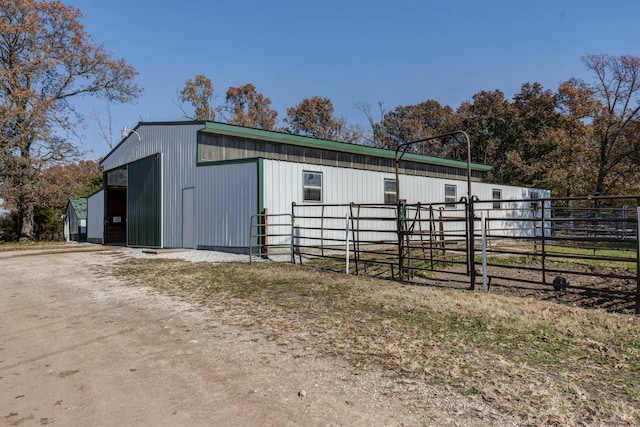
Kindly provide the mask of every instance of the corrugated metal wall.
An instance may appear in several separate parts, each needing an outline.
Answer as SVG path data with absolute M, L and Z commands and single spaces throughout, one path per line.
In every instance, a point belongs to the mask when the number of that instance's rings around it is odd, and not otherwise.
M 156 153 L 163 153 L 162 165 L 163 175 L 163 200 L 162 204 L 163 218 L 163 247 L 182 247 L 182 189 L 195 186 L 195 179 L 197 144 L 197 131 L 203 128 L 203 124 L 152 124 L 146 125 L 142 123 L 137 129 L 141 137 L 141 142 L 133 133 L 123 143 L 102 162 L 104 170 L 110 170 Z
M 305 164 L 271 160 L 264 160 L 264 179 L 265 183 L 264 206 L 271 214 L 291 213 L 291 203 L 310 205 L 314 203 L 303 202 L 303 171 L 323 172 L 323 197 L 322 204 L 342 204 L 355 203 L 380 204 L 384 203 L 384 179 L 395 179 L 395 174 Z M 456 189 L 456 200 L 467 196 L 467 180 L 459 180 L 400 175 L 400 196 L 410 204 L 445 203 L 445 185 L 454 185 Z M 533 211 L 522 211 L 530 206 L 529 202 L 508 202 L 509 199 L 528 199 L 534 191 L 541 197 L 551 197 L 548 190 L 531 189 L 511 186 L 472 182 L 472 194 L 477 196 L 482 200 L 492 200 L 494 188 L 501 190 L 501 209 L 492 209 L 492 202 L 478 208 L 491 210 L 486 215 L 492 218 L 513 218 L 515 212 L 530 218 L 534 215 Z M 436 207 L 435 218 L 445 217 L 452 218 L 456 217 L 465 218 L 464 204 L 452 209 L 442 206 Z M 373 233 L 362 238 L 373 240 L 388 240 L 395 230 L 395 224 L 391 222 L 384 223 L 376 222 L 375 227 L 390 227 L 388 232 Z M 363 208 L 358 211 L 361 216 L 375 216 L 394 217 L 394 209 L 386 211 Z M 324 215 L 342 218 L 349 211 L 344 207 L 324 208 Z M 449 231 L 465 231 L 465 222 L 463 221 L 446 223 L 445 228 Z M 319 223 L 303 218 L 296 218 L 296 225 L 303 227 L 319 227 Z M 324 231 L 324 239 L 343 239 L 344 231 Z M 320 231 L 307 229 L 304 236 L 320 238 Z M 297 213 L 303 215 L 321 215 L 319 210 L 301 210 Z M 318 244 L 317 240 L 297 239 L 298 244 Z M 494 222 L 496 227 L 514 227 L 506 222 Z M 334 220 L 333 227 L 340 228 L 345 220 Z M 367 223 L 360 223 L 361 228 L 367 228 Z M 332 227 L 328 222 L 325 226 Z
M 384 179 L 395 179 L 395 174 L 379 172 L 269 160 L 264 160 L 264 178 L 265 182 L 264 207 L 269 209 L 269 213 L 291 213 L 291 202 L 303 205 L 303 171 L 323 172 L 323 204 L 363 203 L 380 204 L 384 203 Z M 467 181 L 406 175 L 400 175 L 400 196 L 410 204 L 419 203 L 441 203 L 445 201 L 445 184 L 456 185 L 456 196 L 458 200 L 467 195 Z M 502 189 L 502 199 L 528 198 L 532 190 L 521 187 L 472 182 L 472 194 L 482 199 L 491 199 L 493 189 Z M 549 190 L 533 190 L 539 192 L 540 197 L 550 197 Z
M 104 223 L 104 191 L 101 190 L 87 199 L 88 214 L 87 223 L 87 237 L 88 241 L 96 243 L 103 243 Z
M 291 213 L 291 202 L 303 204 L 303 171 L 322 172 L 323 204 L 353 203 L 384 203 L 384 178 L 393 178 L 393 174 L 361 170 L 270 160 L 264 160 L 264 179 L 265 183 L 264 206 L 272 213 Z
M 196 234 L 195 239 L 197 247 L 214 248 L 222 247 L 235 248 L 248 248 L 249 227 L 251 215 L 258 213 L 258 167 L 256 162 L 204 166 L 198 167 L 196 173 L 195 198 L 195 224 Z
M 66 215 L 68 219 L 69 227 L 69 231 L 70 235 L 76 235 L 78 234 L 79 222 L 76 213 L 71 204 L 70 202 L 67 206 Z
M 147 247 L 162 247 L 162 238 L 161 234 L 162 214 L 161 208 L 162 196 L 161 189 L 162 169 L 161 165 L 162 155 L 156 154 L 149 157 L 139 160 L 128 165 L 127 208 L 127 245 Z

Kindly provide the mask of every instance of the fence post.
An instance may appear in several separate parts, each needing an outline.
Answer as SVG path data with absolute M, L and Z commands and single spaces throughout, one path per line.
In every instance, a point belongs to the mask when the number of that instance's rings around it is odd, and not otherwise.
M 296 206 L 296 202 L 292 202 L 291 206 L 292 228 L 292 252 L 295 261 L 295 252 L 298 251 L 299 255 L 299 261 L 301 266 L 303 264 L 302 259 L 302 255 L 300 252 L 299 244 L 295 244 L 299 242 L 299 230 L 297 233 L 296 230 L 295 212 Z
M 323 205 L 321 209 L 321 216 L 320 235 L 321 255 L 322 256 L 324 256 L 324 220 L 325 216 L 324 214 L 325 210 L 325 206 Z
M 350 227 L 352 235 L 351 241 L 354 247 L 354 252 L 355 274 L 359 276 L 359 264 L 360 250 L 359 246 L 360 236 L 359 232 L 360 222 L 360 206 L 358 203 L 358 209 L 355 218 L 357 218 L 357 223 L 354 223 L 354 217 L 353 210 L 354 204 L 352 201 L 349 205 L 349 213 Z
M 402 204 L 402 200 L 398 199 L 397 202 L 397 208 L 396 212 L 397 218 L 397 224 L 398 246 L 398 259 L 399 263 L 398 268 L 398 276 L 401 281 L 404 277 L 403 271 L 404 267 L 403 266 L 404 259 L 403 258 L 403 231 L 402 233 L 403 222 L 402 217 L 403 213 Z
M 483 290 L 485 293 L 489 291 L 487 276 L 488 276 L 487 271 L 487 255 L 486 251 L 487 245 L 487 231 L 486 220 L 484 211 L 481 216 L 482 243 L 482 257 L 483 279 Z
M 474 251 L 475 253 L 474 244 L 474 239 L 475 235 L 474 231 L 475 221 L 475 217 L 473 204 L 473 200 L 468 200 L 468 249 L 468 265 L 470 276 L 470 290 L 475 290 L 475 281 L 476 277 Z
M 294 240 L 294 234 L 295 220 L 292 213 L 291 218 L 290 239 L 290 243 L 291 263 L 295 264 Z
M 268 259 L 268 209 L 264 207 L 263 211 L 262 232 L 262 259 Z
M 543 199 L 541 202 L 541 256 L 542 278 L 543 284 L 545 285 L 547 284 L 546 275 L 546 247 L 545 236 L 546 232 L 545 211 L 545 202 Z
M 350 230 L 349 229 L 349 223 L 350 219 L 349 212 L 346 213 L 345 222 L 345 238 L 346 246 L 345 244 L 346 264 L 346 274 L 349 274 L 349 259 L 350 255 L 349 250 L 349 243 L 350 245 L 349 234 Z
M 636 304 L 635 311 L 636 315 L 640 314 L 640 199 L 637 199 L 637 213 L 636 236 L 636 258 L 637 256 L 636 265 Z

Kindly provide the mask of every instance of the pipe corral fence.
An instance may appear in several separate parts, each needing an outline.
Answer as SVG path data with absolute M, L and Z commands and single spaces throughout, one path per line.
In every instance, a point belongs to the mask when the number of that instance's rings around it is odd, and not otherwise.
M 541 295 L 564 295 L 572 304 L 588 298 L 594 307 L 640 313 L 640 261 L 638 247 L 638 229 L 640 196 L 594 196 L 590 197 L 496 200 L 461 199 L 457 202 L 410 204 L 400 201 L 396 204 L 336 204 L 292 205 L 291 216 L 260 215 L 254 218 L 253 229 L 260 230 L 250 237 L 257 243 L 252 250 L 264 257 L 286 250 L 286 258 L 335 270 L 427 285 L 449 286 L 473 290 L 480 284 L 485 291 L 520 292 Z M 272 226 L 285 231 L 269 235 Z

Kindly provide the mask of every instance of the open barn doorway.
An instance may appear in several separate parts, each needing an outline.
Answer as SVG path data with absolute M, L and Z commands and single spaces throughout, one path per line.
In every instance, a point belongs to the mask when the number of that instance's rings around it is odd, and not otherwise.
M 105 229 L 104 231 L 106 244 L 121 245 L 125 245 L 127 241 L 126 225 L 127 213 L 127 168 L 124 167 L 106 172 L 105 183 Z
M 161 154 L 155 154 L 138 160 L 120 168 L 105 172 L 105 240 L 107 244 L 132 246 L 137 247 L 162 247 L 161 225 L 162 221 L 161 166 Z

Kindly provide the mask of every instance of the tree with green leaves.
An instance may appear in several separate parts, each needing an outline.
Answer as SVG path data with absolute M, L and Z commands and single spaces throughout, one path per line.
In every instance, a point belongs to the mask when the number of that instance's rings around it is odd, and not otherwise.
M 472 161 L 491 164 L 495 167 L 504 161 L 504 149 L 510 145 L 512 136 L 511 131 L 515 114 L 514 108 L 501 90 L 482 91 L 473 95 L 472 100 L 463 102 L 456 111 L 456 122 L 460 128 L 467 132 L 471 140 L 471 155 Z
M 373 133 L 380 147 L 395 150 L 397 146 L 403 143 L 421 140 L 443 133 L 449 130 L 448 126 L 453 114 L 452 108 L 448 106 L 443 106 L 435 100 L 428 100 L 417 105 L 399 106 L 383 115 L 381 121 L 373 126 Z M 426 155 L 439 156 L 443 155 L 443 145 L 449 141 L 432 140 L 409 148 L 411 150 Z
M 273 130 L 276 124 L 278 113 L 270 107 L 271 101 L 269 97 L 264 97 L 261 93 L 257 92 L 253 84 L 248 84 L 238 87 L 230 87 L 226 94 L 226 109 L 230 115 L 228 123 L 249 127 L 268 130 Z
M 500 151 L 492 153 L 494 159 L 504 156 L 505 161 L 501 165 L 495 177 L 501 182 L 527 186 L 550 188 L 550 184 L 557 172 L 558 166 L 556 133 L 553 131 L 558 128 L 560 121 L 560 115 L 557 110 L 557 104 L 554 92 L 550 90 L 545 90 L 538 82 L 523 84 L 519 93 L 514 96 L 511 104 L 514 116 L 511 124 L 510 135 L 506 136 L 503 141 L 508 143 L 495 148 Z
M 69 137 L 82 119 L 80 112 L 75 109 L 73 100 L 83 96 L 103 97 L 110 102 L 128 102 L 139 96 L 141 91 L 134 81 L 137 72 L 122 59 L 113 59 L 102 46 L 93 42 L 80 22 L 82 14 L 78 8 L 64 5 L 57 1 L 11 0 L 0 2 L 0 194 L 17 212 L 21 240 L 33 239 L 35 195 L 41 169 L 53 162 L 65 162 L 77 155 L 78 150 Z
M 558 158 L 558 131 L 561 121 L 561 115 L 557 108 L 557 100 L 554 92 L 543 88 L 540 83 L 523 83 L 519 93 L 515 94 L 511 102 L 500 90 L 478 92 L 468 101 L 463 102 L 451 120 L 451 127 L 463 129 L 469 134 L 471 141 L 471 156 L 473 161 L 491 164 L 494 168 L 488 178 L 494 182 L 515 185 L 549 187 L 558 183 L 555 177 L 558 175 L 557 165 L 562 159 Z M 447 156 L 461 158 L 466 154 L 463 148 L 452 146 Z

